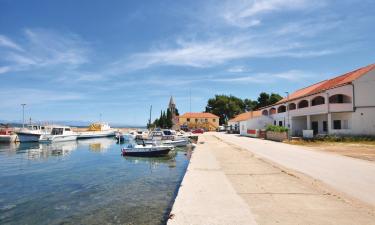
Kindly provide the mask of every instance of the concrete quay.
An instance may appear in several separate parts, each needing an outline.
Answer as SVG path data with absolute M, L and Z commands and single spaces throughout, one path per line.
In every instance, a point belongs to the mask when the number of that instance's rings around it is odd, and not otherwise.
M 375 225 L 375 215 L 373 210 L 366 205 L 359 205 L 315 184 L 312 180 L 303 179 L 268 161 L 246 149 L 220 140 L 215 133 L 208 133 L 200 136 L 200 140 L 204 144 L 199 144 L 195 150 L 174 204 L 168 224 L 189 225 L 201 224 L 208 225 L 224 225 L 252 224 L 269 225 L 273 224 L 330 225 L 338 224 L 343 225 Z

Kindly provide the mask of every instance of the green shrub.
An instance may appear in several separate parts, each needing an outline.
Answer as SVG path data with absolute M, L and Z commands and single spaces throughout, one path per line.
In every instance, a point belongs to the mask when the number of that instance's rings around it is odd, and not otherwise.
M 270 131 L 282 133 L 284 132 L 288 132 L 288 128 L 280 126 L 270 125 L 269 124 L 266 128 L 266 131 Z

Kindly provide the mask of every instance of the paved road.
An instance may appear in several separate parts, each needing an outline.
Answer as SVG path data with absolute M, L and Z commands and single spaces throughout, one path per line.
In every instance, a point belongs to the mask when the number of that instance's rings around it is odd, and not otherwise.
M 219 163 L 212 153 L 213 148 L 206 144 L 198 144 L 193 154 L 187 171 L 185 175 L 172 209 L 171 215 L 174 217 L 168 221 L 168 225 L 201 225 L 205 224 L 210 225 L 255 225 L 257 224 L 247 204 L 236 192 L 221 169 Z M 203 136 L 199 137 L 199 141 L 205 141 L 205 137 Z
M 227 142 L 248 150 L 261 157 L 265 158 L 283 166 L 308 175 L 324 183 L 338 191 L 375 207 L 375 163 L 343 156 L 310 150 L 308 148 L 258 139 L 243 137 L 221 133 L 214 133 L 212 134 Z

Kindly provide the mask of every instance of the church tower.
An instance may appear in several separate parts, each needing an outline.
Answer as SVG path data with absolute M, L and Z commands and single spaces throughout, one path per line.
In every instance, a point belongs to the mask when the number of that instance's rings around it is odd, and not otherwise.
M 177 130 L 179 129 L 178 124 L 178 118 L 176 114 L 176 106 L 173 96 L 171 96 L 169 103 L 169 104 L 168 108 L 172 115 L 172 120 L 173 124 L 172 129 Z

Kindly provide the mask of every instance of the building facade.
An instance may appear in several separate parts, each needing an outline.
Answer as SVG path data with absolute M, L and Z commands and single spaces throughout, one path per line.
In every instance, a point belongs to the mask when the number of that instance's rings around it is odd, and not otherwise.
M 324 135 L 375 136 L 375 63 L 329 80 L 326 80 L 299 90 L 295 92 L 273 105 L 268 106 L 261 109 L 262 116 L 274 125 L 288 127 L 292 136 L 302 136 L 305 130 L 312 130 L 314 135 Z
M 181 128 L 188 129 L 198 129 L 200 128 L 205 130 L 206 131 L 216 131 L 219 127 L 219 117 L 213 114 L 209 113 L 186 113 L 178 117 L 179 124 Z

